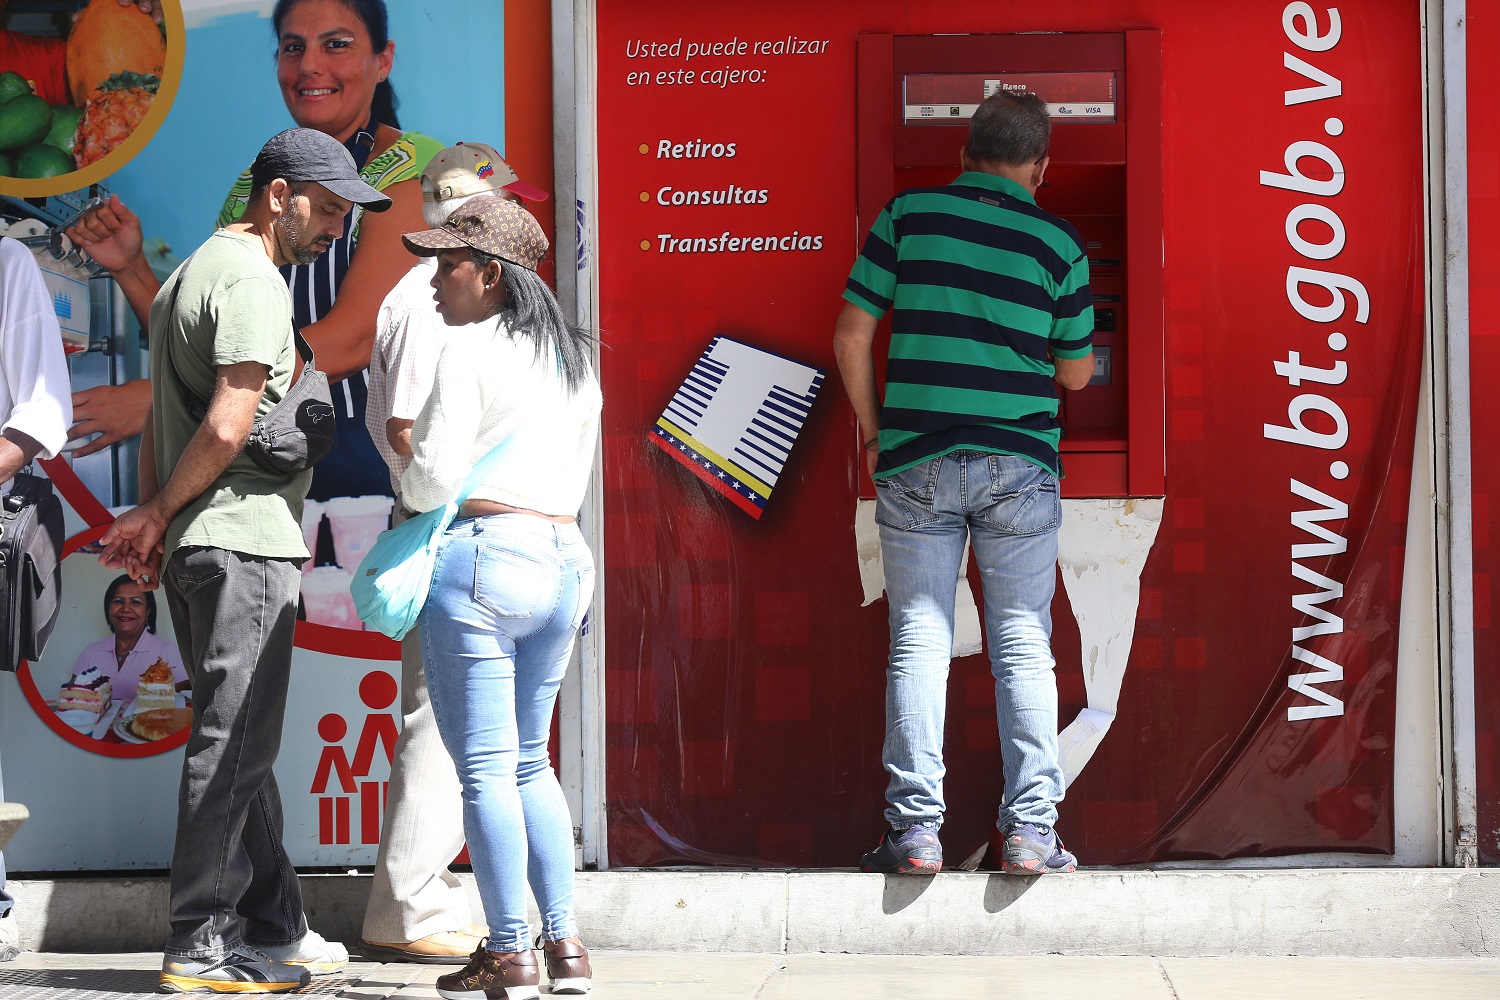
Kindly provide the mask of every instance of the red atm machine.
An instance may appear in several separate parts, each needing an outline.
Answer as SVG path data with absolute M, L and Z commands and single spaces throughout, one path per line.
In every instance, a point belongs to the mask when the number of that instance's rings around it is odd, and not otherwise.
M 920 36 L 864 34 L 858 40 L 858 138 L 857 193 L 860 239 L 887 202 L 902 189 L 948 184 L 957 175 L 969 119 L 981 101 L 999 88 L 1024 88 L 1038 93 L 1047 103 L 1053 120 L 1050 167 L 1036 200 L 1041 207 L 1073 223 L 1086 243 L 1095 309 L 1095 374 L 1088 388 L 1062 393 L 1064 497 L 1140 497 L 1164 495 L 1164 409 L 1160 32 L 1151 29 L 1109 33 L 1050 33 Z

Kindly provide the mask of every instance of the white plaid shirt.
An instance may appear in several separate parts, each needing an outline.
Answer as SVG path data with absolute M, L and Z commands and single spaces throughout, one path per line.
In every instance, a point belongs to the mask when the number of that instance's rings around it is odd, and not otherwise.
M 431 283 L 436 270 L 436 258 L 422 258 L 402 277 L 383 301 L 377 316 L 376 335 L 369 368 L 366 425 L 377 449 L 389 467 L 393 492 L 400 497 L 400 479 L 412 460 L 395 452 L 387 439 L 386 424 L 391 417 L 415 421 L 432 389 L 436 365 L 450 330 L 436 311 Z

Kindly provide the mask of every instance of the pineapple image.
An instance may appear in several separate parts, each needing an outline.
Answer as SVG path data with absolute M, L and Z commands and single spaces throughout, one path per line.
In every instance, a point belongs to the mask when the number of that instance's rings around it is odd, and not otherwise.
M 126 71 L 114 74 L 99 84 L 92 97 L 88 99 L 76 134 L 74 156 L 77 167 L 81 169 L 103 158 L 138 127 L 148 111 L 160 85 L 159 76 Z

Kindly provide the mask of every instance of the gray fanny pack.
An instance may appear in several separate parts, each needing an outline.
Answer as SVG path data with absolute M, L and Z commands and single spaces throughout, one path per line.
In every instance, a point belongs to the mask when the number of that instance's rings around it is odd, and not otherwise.
M 299 331 L 293 331 L 296 349 L 303 362 L 302 372 L 287 394 L 268 412 L 255 420 L 243 451 L 260 468 L 277 475 L 288 476 L 309 470 L 333 448 L 335 433 L 335 413 L 326 374 L 316 368 L 313 350 Z M 169 344 L 164 344 L 169 364 L 193 418 L 201 424 L 208 411 L 208 403 L 189 388 L 178 370 Z M 175 316 L 178 295 L 186 269 L 184 265 L 172 294 L 171 314 Z

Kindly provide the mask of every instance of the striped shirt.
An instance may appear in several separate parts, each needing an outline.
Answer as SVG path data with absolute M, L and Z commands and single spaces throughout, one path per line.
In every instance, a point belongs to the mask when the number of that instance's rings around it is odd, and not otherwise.
M 1053 359 L 1082 359 L 1092 351 L 1093 314 L 1086 253 L 1074 227 L 1041 209 L 1019 183 L 991 174 L 967 171 L 946 187 L 907 190 L 892 200 L 877 219 L 850 274 L 843 298 L 877 318 L 893 310 L 876 476 L 881 478 L 953 451 L 972 450 L 1020 456 L 1060 476 L 1058 405 Z

